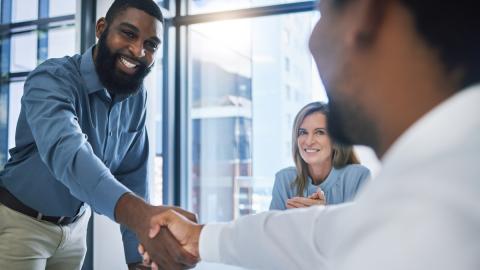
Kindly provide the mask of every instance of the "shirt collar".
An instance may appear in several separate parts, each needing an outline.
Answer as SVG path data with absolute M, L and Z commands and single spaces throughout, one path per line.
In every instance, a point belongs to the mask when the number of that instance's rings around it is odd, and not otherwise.
M 333 184 L 335 184 L 339 174 L 339 171 L 332 166 L 332 168 L 326 179 L 319 185 L 314 185 L 312 180 L 310 176 L 309 178 L 308 176 L 309 186 L 318 187 L 319 187 L 323 190 L 329 190 Z
M 432 161 L 439 157 L 445 149 L 455 148 L 460 143 L 462 143 L 461 136 L 473 136 L 478 130 L 480 123 L 477 116 L 480 115 L 480 108 L 477 103 L 480 99 L 480 83 L 472 86 L 460 91 L 437 106 L 418 120 L 403 133 L 390 148 L 386 153 L 383 159 L 382 172 L 398 173 L 419 164 L 425 160 Z
M 80 71 L 87 87 L 87 92 L 90 94 L 102 90 L 106 91 L 100 80 L 96 71 L 95 66 L 93 60 L 93 49 L 96 45 L 92 45 L 91 47 L 86 50 L 83 54 L 81 58 Z

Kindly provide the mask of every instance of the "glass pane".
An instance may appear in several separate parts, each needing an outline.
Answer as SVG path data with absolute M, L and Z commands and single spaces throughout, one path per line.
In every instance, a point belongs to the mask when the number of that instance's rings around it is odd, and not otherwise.
M 192 157 L 190 167 L 191 188 L 187 197 L 192 199 L 189 206 L 192 211 L 199 213 L 200 221 L 227 221 L 245 215 L 268 210 L 275 173 L 280 169 L 293 164 L 291 156 L 291 127 L 295 116 L 299 109 L 312 100 L 327 100 L 308 49 L 308 38 L 314 23 L 318 18 L 318 12 L 303 13 L 194 25 L 190 27 L 189 34 L 190 41 L 189 64 L 191 77 L 189 83 L 191 100 L 190 117 L 190 148 Z
M 48 58 L 57 58 L 62 57 L 67 55 L 72 56 L 75 52 L 75 29 L 73 25 L 68 27 L 64 27 L 60 28 L 52 29 L 48 31 Z
M 15 146 L 15 132 L 18 119 L 20 113 L 21 105 L 21 98 L 23 94 L 23 89 L 24 81 L 20 82 L 16 82 L 10 83 L 9 101 L 8 118 L 8 147 L 9 149 Z
M 8 146 L 7 141 L 8 132 L 7 123 L 8 116 L 7 112 L 8 104 L 8 85 L 4 84 L 6 85 L 0 85 L 0 170 L 2 170 L 5 163 L 6 163 L 7 157 Z
M 12 5 L 12 22 L 18 22 L 23 21 L 36 20 L 38 17 L 38 0 L 13 0 Z
M 12 36 L 11 41 L 11 54 L 10 71 L 13 72 L 31 71 L 36 67 L 37 63 L 37 32 L 30 32 L 25 34 L 17 34 Z
M 255 7 L 272 5 L 276 4 L 280 4 L 298 2 L 303 2 L 298 0 L 188 0 L 188 10 L 189 14 L 196 14 L 201 13 L 222 11 L 234 9 L 248 8 Z
M 75 14 L 76 6 L 76 0 L 49 0 L 49 17 L 53 17 L 67 15 Z
M 150 179 L 150 188 L 151 193 L 150 200 L 154 205 L 158 205 L 162 204 L 163 192 L 163 167 L 162 144 L 162 125 L 163 91 L 153 91 L 155 86 L 147 86 L 149 91 L 149 102 L 148 107 L 150 111 L 149 115 L 154 115 L 153 121 L 152 125 L 156 128 L 149 128 L 149 138 L 154 138 L 154 140 L 150 139 L 151 152 L 154 154 L 154 170 L 153 179 Z M 162 89 L 164 68 L 163 65 L 163 47 L 160 47 L 156 56 L 155 64 L 150 76 L 154 77 L 156 89 Z

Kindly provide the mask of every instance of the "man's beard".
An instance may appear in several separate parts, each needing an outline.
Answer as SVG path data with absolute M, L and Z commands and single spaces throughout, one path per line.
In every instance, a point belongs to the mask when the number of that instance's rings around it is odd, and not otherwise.
M 108 29 L 107 27 L 100 37 L 97 46 L 97 53 L 95 61 L 95 68 L 101 82 L 108 91 L 114 94 L 127 95 L 134 94 L 139 91 L 145 77 L 151 71 L 151 65 L 150 67 L 140 59 L 136 59 L 139 63 L 136 72 L 132 75 L 127 74 L 117 68 L 116 64 L 121 54 L 117 52 L 112 52 L 106 43 L 106 39 L 108 35 Z
M 332 139 L 337 143 L 345 145 L 354 145 L 356 144 L 365 145 L 376 148 L 378 144 L 378 139 L 376 126 L 372 120 L 358 104 L 357 102 L 349 100 L 345 97 L 338 93 L 338 90 L 334 90 L 335 94 L 333 96 L 330 91 L 327 91 L 329 99 L 329 114 L 327 120 L 328 131 Z

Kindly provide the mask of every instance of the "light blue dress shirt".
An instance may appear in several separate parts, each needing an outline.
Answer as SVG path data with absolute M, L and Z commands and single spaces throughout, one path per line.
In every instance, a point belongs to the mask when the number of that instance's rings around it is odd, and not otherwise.
M 137 94 L 129 96 L 116 96 L 113 100 L 98 78 L 94 65 L 91 47 L 82 55 L 47 60 L 30 73 L 25 83 L 15 140 L 17 146 L 9 151 L 11 156 L 0 176 L 0 185 L 9 190 L 16 198 L 45 215 L 54 216 L 75 216 L 84 202 L 91 206 L 95 212 L 105 215 L 114 221 L 114 209 L 118 200 L 124 193 L 132 191 L 145 199 L 147 195 L 147 175 L 148 141 L 145 125 L 146 117 L 146 92 L 142 87 Z M 127 263 L 141 261 L 137 251 L 138 241 L 133 233 L 121 226 Z
M 370 171 L 365 167 L 359 164 L 352 164 L 339 169 L 333 168 L 332 169 L 326 179 L 319 185 L 314 185 L 310 177 L 308 177 L 308 184 L 306 190 L 302 193 L 305 198 L 315 193 L 320 187 L 324 192 L 327 204 L 337 204 L 352 201 L 354 198 L 357 192 L 370 176 Z M 294 167 L 289 167 L 276 172 L 274 185 L 272 193 L 272 199 L 270 207 L 270 210 L 286 210 L 286 201 L 291 198 L 297 196 L 297 189 L 292 185 L 297 175 L 296 168 Z

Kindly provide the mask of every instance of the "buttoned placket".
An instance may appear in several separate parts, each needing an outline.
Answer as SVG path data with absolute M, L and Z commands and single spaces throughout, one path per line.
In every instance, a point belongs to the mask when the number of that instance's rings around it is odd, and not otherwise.
M 115 128 L 114 126 L 117 121 L 118 115 L 116 114 L 117 104 L 114 100 L 110 99 L 107 118 L 106 127 L 107 131 L 106 129 L 105 144 L 103 150 L 103 162 L 107 165 L 112 160 L 108 160 L 108 154 L 110 151 L 111 145 L 114 141 L 113 135 L 114 135 Z

